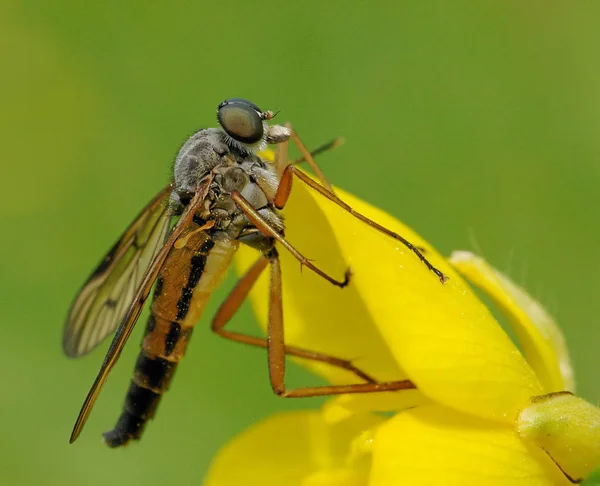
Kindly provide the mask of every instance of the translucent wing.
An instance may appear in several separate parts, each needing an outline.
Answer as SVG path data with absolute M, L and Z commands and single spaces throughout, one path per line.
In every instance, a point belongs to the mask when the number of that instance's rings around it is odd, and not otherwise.
M 104 258 L 88 279 L 75 299 L 68 316 L 63 338 L 63 349 L 68 356 L 77 357 L 89 352 L 117 328 L 131 304 L 147 268 L 163 245 L 170 226 L 170 213 L 167 202 L 172 187 L 170 185 L 161 190 L 155 197 L 139 214 Z
M 117 360 L 130 335 L 139 316 L 153 284 L 171 249 L 184 230 L 189 226 L 198 208 L 202 205 L 212 178 L 209 178 L 198 190 L 164 243 L 160 247 L 143 273 L 139 286 L 135 289 L 133 297 L 126 307 L 123 317 L 115 334 L 99 372 L 84 402 L 71 434 L 70 443 L 74 442 L 81 432 L 102 387 L 107 377 Z

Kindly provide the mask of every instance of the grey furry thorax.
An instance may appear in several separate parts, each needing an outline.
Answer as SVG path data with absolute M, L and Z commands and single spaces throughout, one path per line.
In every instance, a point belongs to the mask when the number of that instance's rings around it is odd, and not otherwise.
M 218 128 L 208 128 L 200 130 L 191 136 L 183 145 L 176 156 L 173 169 L 174 179 L 174 188 L 171 194 L 170 201 L 174 213 L 178 214 L 189 201 L 199 186 L 211 174 L 213 178 L 203 207 L 197 215 L 203 220 L 215 220 L 215 237 L 238 239 L 252 246 L 262 247 L 265 243 L 258 231 L 229 196 L 234 191 L 238 191 L 270 224 L 283 233 L 283 223 L 281 217 L 269 202 L 276 193 L 279 181 L 274 164 L 266 162 L 254 153 L 228 141 L 222 130 Z

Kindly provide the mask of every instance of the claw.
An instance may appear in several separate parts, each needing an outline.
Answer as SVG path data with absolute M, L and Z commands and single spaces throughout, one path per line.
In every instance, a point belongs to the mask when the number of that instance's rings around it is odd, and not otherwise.
M 341 286 L 339 287 L 343 288 L 346 287 L 349 283 L 352 276 L 352 272 L 350 267 L 348 267 L 344 275 L 344 279 Z
M 440 271 L 434 268 L 433 269 L 434 273 L 438 276 L 439 279 L 442 284 L 446 283 L 449 279 L 450 278 Z

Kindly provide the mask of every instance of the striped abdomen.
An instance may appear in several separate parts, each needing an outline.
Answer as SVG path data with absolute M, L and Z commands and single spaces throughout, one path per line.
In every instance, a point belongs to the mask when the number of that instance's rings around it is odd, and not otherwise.
M 153 301 L 144 339 L 122 412 L 114 429 L 104 434 L 105 441 L 111 448 L 123 445 L 132 439 L 139 439 L 148 420 L 153 417 L 163 392 L 167 390 L 177 365 L 183 356 L 194 325 L 198 320 L 209 297 L 222 280 L 238 245 L 235 241 L 227 239 L 214 239 L 205 231 L 198 231 L 198 226 L 194 224 L 178 241 L 169 254 L 157 279 Z

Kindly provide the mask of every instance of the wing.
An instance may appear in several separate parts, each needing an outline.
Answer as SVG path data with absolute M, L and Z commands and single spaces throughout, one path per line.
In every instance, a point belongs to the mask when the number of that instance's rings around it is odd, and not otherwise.
M 163 245 L 170 223 L 170 213 L 167 202 L 172 186 L 168 185 L 156 195 L 154 199 L 143 209 L 110 250 L 88 279 L 74 300 L 68 316 L 63 338 L 63 350 L 69 357 L 76 357 L 86 354 L 96 347 L 107 336 L 116 329 L 133 300 L 136 291 L 140 285 L 146 270 Z
M 109 348 L 100 370 L 84 402 L 71 434 L 70 443 L 74 442 L 79 435 L 88 417 L 102 387 L 111 369 L 117 361 L 124 346 L 140 314 L 154 282 L 171 249 L 184 230 L 192 221 L 194 215 L 203 202 L 212 178 L 209 178 L 197 191 L 189 205 L 185 209 L 179 220 L 158 252 L 145 271 L 140 284 L 126 310 Z

